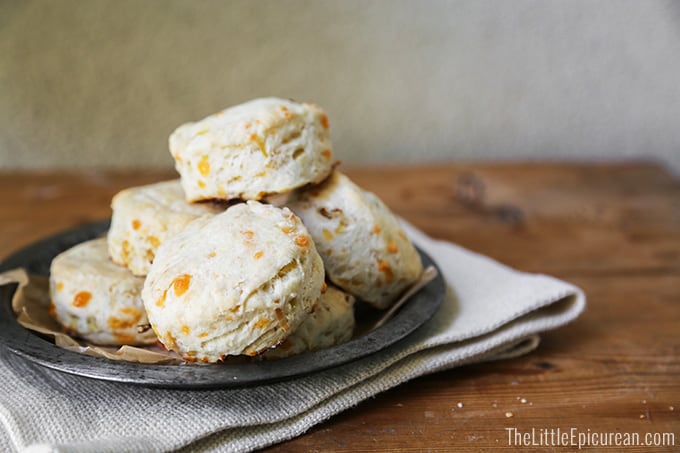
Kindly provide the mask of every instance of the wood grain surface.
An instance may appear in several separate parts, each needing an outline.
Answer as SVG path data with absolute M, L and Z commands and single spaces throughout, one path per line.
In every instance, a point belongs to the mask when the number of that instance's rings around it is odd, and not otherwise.
M 490 451 L 509 448 L 507 428 L 514 427 L 524 432 L 555 429 L 601 432 L 639 433 L 643 442 L 647 433 L 674 432 L 675 446 L 658 447 L 640 446 L 614 449 L 618 451 L 680 451 L 680 183 L 661 167 L 645 163 L 580 165 L 539 163 L 533 164 L 457 165 L 343 169 L 355 182 L 379 195 L 393 210 L 433 237 L 449 240 L 524 271 L 547 273 L 583 287 L 589 300 L 586 312 L 573 324 L 544 334 L 538 350 L 522 358 L 464 367 L 419 378 L 386 392 L 311 429 L 307 434 L 270 449 L 276 451 Z M 60 230 L 110 216 L 109 199 L 121 188 L 175 177 L 171 171 L 103 172 L 29 172 L 0 174 L 0 257 L 21 246 Z M 574 450 L 567 447 L 532 447 L 521 451 Z

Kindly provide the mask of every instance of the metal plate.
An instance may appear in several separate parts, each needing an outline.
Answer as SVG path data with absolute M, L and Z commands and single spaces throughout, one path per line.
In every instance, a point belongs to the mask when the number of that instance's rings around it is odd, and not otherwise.
M 116 361 L 84 355 L 57 347 L 48 339 L 19 325 L 16 320 L 11 305 L 11 300 L 17 285 L 7 285 L 0 287 L 0 345 L 15 354 L 37 364 L 63 372 L 90 378 L 148 386 L 189 389 L 243 387 L 281 380 L 312 373 L 344 364 L 372 354 L 398 342 L 431 318 L 443 301 L 445 293 L 445 284 L 440 271 L 438 276 L 408 300 L 392 319 L 382 326 L 341 345 L 282 359 L 232 364 L 192 365 L 150 365 Z M 0 272 L 22 266 L 31 274 L 48 275 L 51 261 L 56 255 L 80 242 L 102 235 L 108 230 L 109 220 L 82 226 L 45 239 L 19 250 L 0 264 Z M 424 266 L 436 265 L 425 253 L 419 250 Z

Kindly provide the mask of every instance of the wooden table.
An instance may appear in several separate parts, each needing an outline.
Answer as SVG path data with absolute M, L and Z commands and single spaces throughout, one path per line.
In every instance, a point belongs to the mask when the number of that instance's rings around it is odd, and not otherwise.
M 524 431 L 554 429 L 600 432 L 640 433 L 642 441 L 646 433 L 674 432 L 676 452 L 680 446 L 680 183 L 659 166 L 643 163 L 586 165 L 546 163 L 345 169 L 360 185 L 377 193 L 395 211 L 432 236 L 447 239 L 525 271 L 547 273 L 574 283 L 585 290 L 589 303 L 585 313 L 572 325 L 544 334 L 539 349 L 522 358 L 455 369 L 416 379 L 357 406 L 312 429 L 308 434 L 274 447 L 272 451 L 309 451 L 490 450 L 508 448 L 508 426 Z M 110 215 L 109 205 L 112 195 L 122 188 L 173 177 L 172 171 L 116 172 L 49 172 L 0 173 L 0 256 L 51 233 Z M 635 447 L 624 451 L 672 451 L 672 447 L 659 448 Z

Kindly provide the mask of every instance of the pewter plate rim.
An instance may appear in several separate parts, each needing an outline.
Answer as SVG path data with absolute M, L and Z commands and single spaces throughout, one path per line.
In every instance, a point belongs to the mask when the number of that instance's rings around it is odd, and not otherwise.
M 412 296 L 387 323 L 380 327 L 340 345 L 321 350 L 281 359 L 232 364 L 209 364 L 156 365 L 121 362 L 81 354 L 58 347 L 48 339 L 19 325 L 16 319 L 10 303 L 17 285 L 5 285 L 0 287 L 0 346 L 14 354 L 38 365 L 62 372 L 87 378 L 144 386 L 184 389 L 236 388 L 260 385 L 316 373 L 363 359 L 387 348 L 399 348 L 398 343 L 428 321 L 442 304 L 447 287 L 439 271 L 437 277 Z M 105 234 L 111 222 L 107 220 L 82 225 L 62 232 L 31 244 L 13 253 L 0 263 L 0 272 L 23 266 L 29 273 L 47 275 L 52 258 L 59 253 L 76 244 Z M 426 253 L 418 248 L 424 266 L 438 266 Z

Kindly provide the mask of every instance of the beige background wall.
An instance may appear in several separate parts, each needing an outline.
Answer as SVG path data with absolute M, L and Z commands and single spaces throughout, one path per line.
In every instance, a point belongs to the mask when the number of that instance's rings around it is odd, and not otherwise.
M 680 173 L 680 2 L 640 1 L 300 1 L 0 1 L 0 167 L 170 166 L 166 137 L 179 124 L 254 97 L 274 95 L 318 102 L 329 112 L 336 152 L 345 163 L 507 159 L 604 159 L 651 158 L 664 161 Z

